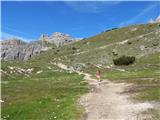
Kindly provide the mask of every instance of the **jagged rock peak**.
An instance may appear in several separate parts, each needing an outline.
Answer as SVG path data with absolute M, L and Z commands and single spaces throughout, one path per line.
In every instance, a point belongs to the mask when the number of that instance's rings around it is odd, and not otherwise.
M 42 34 L 39 39 L 40 41 L 45 42 L 49 42 L 49 38 L 48 35 Z
M 55 32 L 50 36 L 43 34 L 41 35 L 39 39 L 41 42 L 45 42 L 49 43 L 53 44 L 52 43 L 59 47 L 60 46 L 62 46 L 70 43 L 76 40 L 76 39 L 72 37 L 68 34 L 67 34 L 60 32 Z
M 72 37 L 68 34 L 67 34 L 60 32 L 54 32 L 52 35 L 52 37 L 64 37 L 62 36 Z
M 59 32 L 54 32 L 50 38 L 50 42 L 56 44 L 56 46 L 59 46 L 57 47 L 62 46 L 68 44 L 74 41 L 76 39 L 72 37 L 68 34 L 63 33 Z

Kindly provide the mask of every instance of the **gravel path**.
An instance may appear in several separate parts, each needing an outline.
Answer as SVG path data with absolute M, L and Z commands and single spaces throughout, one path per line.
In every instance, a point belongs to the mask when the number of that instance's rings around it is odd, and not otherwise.
M 153 108 L 153 105 L 149 103 L 135 103 L 132 101 L 131 100 L 129 95 L 127 94 L 121 94 L 125 89 L 125 88 L 129 86 L 129 84 L 125 83 L 114 83 L 108 80 L 103 80 L 103 81 L 98 83 L 96 79 L 91 78 L 91 76 L 90 74 L 74 71 L 78 73 L 78 74 L 82 74 L 84 75 L 84 79 L 92 86 L 92 88 L 91 92 L 86 94 L 80 98 L 80 104 L 85 107 L 85 113 L 82 119 L 80 120 L 143 120 L 147 119 L 151 120 L 150 116 L 144 116 L 141 114 L 140 113 L 150 108 Z M 72 71 L 65 65 L 61 63 L 55 63 L 55 65 L 56 65 L 62 69 Z
M 147 103 L 134 103 L 130 100 L 128 95 L 124 94 L 119 94 L 124 91 L 124 90 L 128 85 L 124 83 L 114 83 L 107 80 L 102 81 L 101 83 L 97 83 L 97 82 L 94 78 L 93 80 L 89 74 L 81 73 L 85 75 L 85 78 L 92 87 L 93 85 L 93 88 L 91 92 L 81 97 L 80 102 L 85 108 L 86 111 L 85 116 L 83 119 L 86 120 L 140 120 L 145 119 L 145 116 L 143 116 L 137 115 L 140 113 L 150 108 L 154 108 L 153 107 L 151 104 Z

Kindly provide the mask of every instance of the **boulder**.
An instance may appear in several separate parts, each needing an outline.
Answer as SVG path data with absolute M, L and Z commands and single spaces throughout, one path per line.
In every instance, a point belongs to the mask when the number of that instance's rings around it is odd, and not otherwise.
M 117 49 L 113 49 L 112 51 L 113 55 L 118 55 L 118 50 Z
M 85 68 L 85 64 L 81 63 L 78 63 L 73 66 L 74 71 L 80 71 Z

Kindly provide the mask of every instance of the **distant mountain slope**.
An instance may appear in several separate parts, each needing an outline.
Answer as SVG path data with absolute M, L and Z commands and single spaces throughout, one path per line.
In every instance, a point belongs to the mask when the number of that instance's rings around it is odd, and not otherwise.
M 56 61 L 55 57 L 55 62 L 59 61 L 60 62 L 65 63 L 70 66 L 74 66 L 79 63 L 82 63 L 86 65 L 86 67 L 89 66 L 102 66 L 104 67 L 109 65 L 113 65 L 113 59 L 119 57 L 123 55 L 131 56 L 135 56 L 137 61 L 144 56 L 146 56 L 152 54 L 158 54 L 160 51 L 160 24 L 156 23 L 154 24 L 134 25 L 123 28 L 113 30 L 101 33 L 101 34 L 95 36 L 82 41 L 79 41 L 69 46 L 65 46 L 58 52 L 56 53 L 60 56 Z
M 60 47 L 58 48 L 51 49 L 48 51 L 44 53 L 33 58 L 34 61 L 44 64 L 49 63 L 55 63 L 59 62 L 68 65 L 68 67 L 72 67 L 76 69 L 82 68 L 84 70 L 89 69 L 96 66 L 101 67 L 105 67 L 113 65 L 113 59 L 114 59 L 123 55 L 131 56 L 135 56 L 136 58 L 136 62 L 134 65 L 140 63 L 139 60 L 146 56 L 157 56 L 160 52 L 160 42 L 159 44 L 160 36 L 160 25 L 159 23 L 156 23 L 152 24 L 134 25 L 126 27 L 107 31 L 87 39 L 79 41 L 77 41 L 69 45 Z M 151 64 L 149 63 L 154 64 L 151 60 L 146 63 Z M 32 61 L 32 59 L 28 61 L 28 62 Z M 158 65 L 157 61 L 155 64 Z
M 6 40 L 2 41 L 1 46 L 1 59 L 6 61 L 15 60 L 27 60 L 31 58 L 35 55 L 37 55 L 42 52 L 47 50 L 51 48 L 46 44 L 42 43 L 38 41 L 30 43 L 26 43 L 21 40 L 19 40 L 13 39 L 15 40 L 9 39 L 11 40 Z
M 38 41 L 34 41 L 34 42 L 27 43 L 21 40 L 14 38 L 9 39 L 1 41 L 1 59 L 6 61 L 15 60 L 27 60 L 40 53 L 48 50 L 49 49 L 59 47 L 70 44 L 76 41 L 76 39 L 71 37 L 70 35 L 58 32 L 56 32 L 50 37 L 49 37 L 46 35 L 41 35 Z

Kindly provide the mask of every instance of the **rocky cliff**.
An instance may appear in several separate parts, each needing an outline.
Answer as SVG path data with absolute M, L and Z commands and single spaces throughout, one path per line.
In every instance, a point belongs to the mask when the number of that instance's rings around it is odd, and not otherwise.
M 19 39 L 14 38 L 6 39 L 8 40 L 3 40 L 0 42 L 1 44 L 1 59 L 5 61 L 12 60 L 17 60 L 15 59 L 23 60 L 27 60 L 34 56 L 35 55 L 37 55 L 42 52 L 46 51 L 51 48 L 50 46 L 56 45 L 58 47 L 65 45 L 66 45 L 75 41 L 77 40 L 69 35 L 64 33 L 56 32 L 49 37 L 48 35 L 42 34 L 39 39 L 39 40 L 34 42 L 28 43 L 25 42 Z
M 72 37 L 68 34 L 63 33 L 59 32 L 54 32 L 49 38 L 48 35 L 42 34 L 39 39 L 40 41 L 49 43 L 54 44 L 58 47 L 65 45 L 66 45 L 75 41 L 76 41 L 76 39 Z
M 5 61 L 12 60 L 17 60 L 15 59 L 23 60 L 27 60 L 34 56 L 35 55 L 39 54 L 40 53 L 49 49 L 51 48 L 49 47 L 48 47 L 40 42 L 36 41 L 37 42 L 28 43 L 21 41 L 23 40 L 14 39 L 11 39 L 7 40 L 1 41 L 1 59 Z

